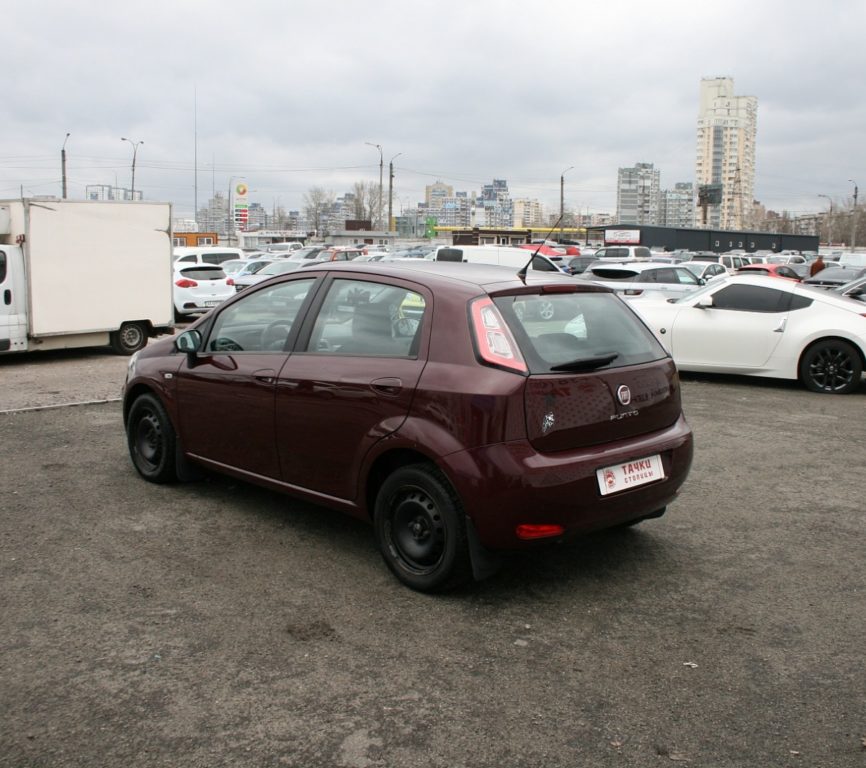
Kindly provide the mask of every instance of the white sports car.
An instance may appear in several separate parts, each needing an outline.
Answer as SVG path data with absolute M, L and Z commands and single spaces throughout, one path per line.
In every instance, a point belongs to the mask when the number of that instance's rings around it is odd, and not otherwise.
M 672 356 L 680 369 L 686 371 L 725 373 L 801 380 L 806 387 L 817 392 L 844 394 L 853 392 L 860 386 L 866 358 L 866 312 L 862 303 L 816 288 L 777 278 L 739 275 L 734 277 L 719 277 L 687 296 L 666 302 L 649 299 L 630 302 L 630 306 L 642 316 Z

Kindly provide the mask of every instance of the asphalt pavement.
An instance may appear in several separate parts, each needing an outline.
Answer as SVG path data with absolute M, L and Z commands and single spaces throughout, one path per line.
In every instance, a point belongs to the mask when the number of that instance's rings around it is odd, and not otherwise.
M 466 768 L 684 765 L 730 768 L 866 766 L 866 592 L 863 485 L 866 457 L 866 389 L 848 397 L 811 394 L 795 384 L 719 377 L 683 377 L 684 406 L 696 438 L 694 469 L 680 497 L 660 520 L 511 558 L 496 577 L 442 597 L 416 594 L 393 579 L 376 551 L 372 528 L 333 512 L 218 476 L 184 485 L 157 486 L 141 481 L 128 460 L 118 401 L 126 360 L 93 352 L 0 359 L 0 462 L 3 492 L 0 566 L 0 767 L 299 766 Z

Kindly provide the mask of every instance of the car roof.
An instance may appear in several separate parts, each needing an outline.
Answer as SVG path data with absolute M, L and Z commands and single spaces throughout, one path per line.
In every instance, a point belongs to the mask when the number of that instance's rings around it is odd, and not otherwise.
M 323 262 L 302 271 L 305 275 L 321 271 L 350 273 L 361 276 L 367 275 L 390 276 L 423 283 L 434 289 L 445 289 L 448 284 L 462 283 L 466 286 L 473 286 L 485 292 L 502 291 L 553 283 L 571 285 L 581 291 L 595 289 L 590 281 L 576 281 L 574 277 L 561 272 L 550 272 L 528 271 L 525 282 L 518 277 L 518 270 L 509 267 L 468 262 L 442 262 L 420 259 L 416 260 L 403 259 L 394 261 L 366 262 L 357 265 L 355 261 L 343 262 Z

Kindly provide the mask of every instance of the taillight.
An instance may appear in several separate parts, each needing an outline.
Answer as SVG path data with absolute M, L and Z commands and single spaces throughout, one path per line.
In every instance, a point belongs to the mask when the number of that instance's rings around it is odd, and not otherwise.
M 556 524 L 519 524 L 516 528 L 516 533 L 519 539 L 529 540 L 559 536 L 563 534 L 565 529 L 562 525 Z
M 471 324 L 477 352 L 483 363 L 525 374 L 529 373 L 527 366 L 511 333 L 490 297 L 473 300 L 470 306 Z
M 234 281 L 232 277 L 228 277 L 226 280 L 226 284 L 229 286 L 233 286 L 235 285 Z
M 175 283 L 177 287 L 184 288 L 190 288 L 197 287 L 197 282 L 187 278 L 180 278 Z

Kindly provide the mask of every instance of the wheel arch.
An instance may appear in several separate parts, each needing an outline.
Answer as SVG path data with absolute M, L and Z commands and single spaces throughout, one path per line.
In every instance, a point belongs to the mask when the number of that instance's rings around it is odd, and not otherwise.
M 372 520 L 377 495 L 385 479 L 396 470 L 402 467 L 417 464 L 426 463 L 435 466 L 452 488 L 453 484 L 436 461 L 430 456 L 418 450 L 404 447 L 395 447 L 382 453 L 374 459 L 365 476 L 364 499 L 366 517 Z
M 857 352 L 859 356 L 861 364 L 866 370 L 866 352 L 858 341 L 847 336 L 839 334 L 832 334 L 821 336 L 811 340 L 808 344 L 803 347 L 797 360 L 797 378 L 800 378 L 799 373 L 802 362 L 807 353 L 818 344 L 829 342 L 843 342 L 852 346 Z

